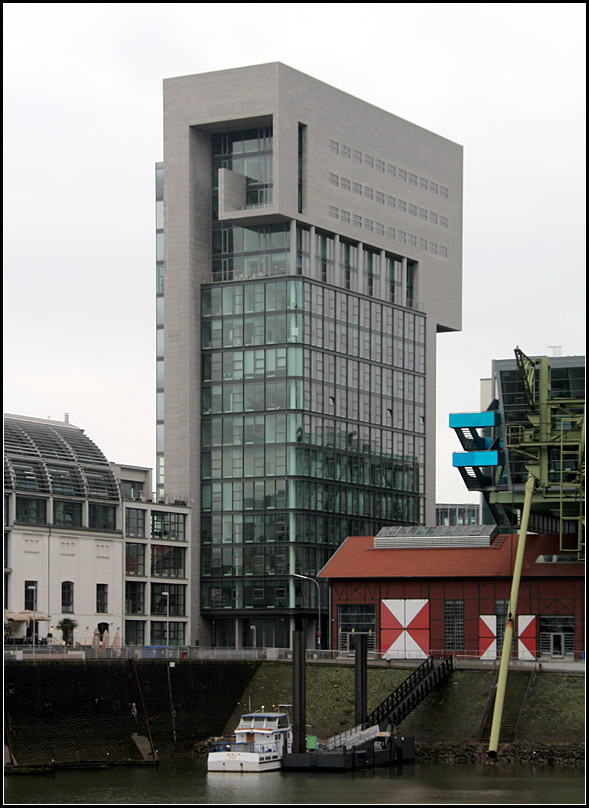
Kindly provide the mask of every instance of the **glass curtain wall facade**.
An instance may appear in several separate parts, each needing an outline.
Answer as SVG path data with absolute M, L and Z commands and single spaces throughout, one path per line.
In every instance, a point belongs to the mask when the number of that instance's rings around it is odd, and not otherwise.
M 244 227 L 217 221 L 218 169 L 227 168 L 247 174 L 247 205 L 265 205 L 272 197 L 272 131 L 265 129 L 212 136 L 213 199 L 212 282 L 201 288 L 201 611 L 215 621 L 215 643 L 234 645 L 233 615 L 264 616 L 266 643 L 289 645 L 283 619 L 294 610 L 317 610 L 317 587 L 292 575 L 314 576 L 347 535 L 371 535 L 387 524 L 417 524 L 424 519 L 425 314 L 400 306 L 400 258 L 352 241 L 336 241 L 335 233 L 315 232 L 289 221 Z M 369 276 L 368 292 L 385 276 L 388 301 L 356 293 L 360 265 Z M 311 237 L 314 241 L 315 281 L 305 277 L 311 261 Z

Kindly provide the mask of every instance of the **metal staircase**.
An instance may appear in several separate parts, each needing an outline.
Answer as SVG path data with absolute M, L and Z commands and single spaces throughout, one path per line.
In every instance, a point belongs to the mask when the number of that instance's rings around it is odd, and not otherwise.
M 385 699 L 367 718 L 366 725 L 371 726 L 378 725 L 383 732 L 390 726 L 397 727 L 401 722 L 438 684 L 449 677 L 453 669 L 453 661 L 452 657 L 436 660 L 430 656 Z
M 389 731 L 397 727 L 422 700 L 441 682 L 447 679 L 453 671 L 453 658 L 435 660 L 434 657 L 429 657 L 398 686 L 375 710 L 370 713 L 364 723 L 345 732 L 328 739 L 327 746 L 328 750 L 344 747 L 350 749 L 370 742 L 381 732 Z

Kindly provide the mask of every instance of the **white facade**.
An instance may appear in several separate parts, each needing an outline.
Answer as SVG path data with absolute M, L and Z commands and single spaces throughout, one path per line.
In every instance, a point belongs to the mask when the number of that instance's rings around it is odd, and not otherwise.
M 95 628 L 107 626 L 111 637 L 123 628 L 123 596 L 124 544 L 120 523 L 120 503 L 116 481 L 104 456 L 81 429 L 67 423 L 9 415 L 5 417 L 5 475 L 4 498 L 5 562 L 5 609 L 13 613 L 29 610 L 39 614 L 43 619 L 36 618 L 36 640 L 43 641 L 49 632 L 57 640 L 63 639 L 56 626 L 64 617 L 76 621 L 73 642 L 91 643 Z M 32 625 L 10 620 L 11 636 L 19 638 L 31 633 Z
M 8 558 L 5 562 L 5 608 L 15 612 L 35 607 L 43 616 L 50 616 L 50 621 L 41 620 L 37 627 L 37 639 L 43 639 L 50 633 L 59 640 L 62 636 L 56 627 L 62 618 L 73 618 L 77 623 L 74 633 L 74 640 L 83 644 L 90 643 L 98 623 L 107 623 L 111 640 L 117 630 L 121 632 L 123 625 L 123 590 L 124 544 L 122 536 L 100 533 L 58 532 L 49 527 L 23 527 L 11 523 L 8 532 Z M 62 589 L 63 584 L 72 584 L 72 610 L 64 611 L 64 597 L 70 598 Z M 12 635 L 17 637 L 25 634 L 25 625 L 16 623 Z M 29 587 L 35 587 L 36 599 L 31 603 L 27 592 Z
M 151 492 L 151 468 L 111 464 L 79 427 L 63 422 L 9 415 L 5 416 L 4 552 L 5 620 L 11 640 L 31 639 L 34 622 L 36 642 L 43 644 L 49 634 L 54 642 L 63 640 L 57 626 L 64 617 L 76 622 L 71 642 L 91 645 L 97 627 L 101 636 L 106 628 L 111 643 L 118 632 L 121 642 L 132 645 L 184 645 L 190 643 L 189 619 L 190 587 L 190 509 L 180 503 L 156 502 Z M 29 620 L 22 619 L 22 612 L 29 612 Z

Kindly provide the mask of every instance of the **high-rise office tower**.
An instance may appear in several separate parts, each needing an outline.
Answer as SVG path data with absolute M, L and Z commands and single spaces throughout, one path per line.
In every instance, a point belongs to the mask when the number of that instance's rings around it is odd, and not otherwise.
M 205 644 L 286 647 L 297 618 L 317 640 L 317 622 L 321 619 L 325 646 L 327 603 L 313 577 L 348 535 L 374 535 L 383 525 L 435 523 L 435 376 L 437 332 L 459 330 L 461 323 L 462 147 L 279 63 L 168 79 L 164 83 L 164 162 L 157 165 L 158 336 L 158 485 L 169 499 L 189 502 L 193 510 L 193 636 Z

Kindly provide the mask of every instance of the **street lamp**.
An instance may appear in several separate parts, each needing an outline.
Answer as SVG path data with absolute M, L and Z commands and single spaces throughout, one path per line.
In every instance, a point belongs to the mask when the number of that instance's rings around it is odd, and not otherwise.
M 33 609 L 32 638 L 32 645 L 33 659 L 35 659 L 35 634 L 36 612 L 36 586 L 27 586 L 27 590 L 33 592 Z
M 169 591 L 161 592 L 161 596 L 166 598 L 166 649 L 170 648 L 169 647 Z
M 319 582 L 314 578 L 307 576 L 295 573 L 293 573 L 293 576 L 299 578 L 312 581 L 316 585 L 318 589 L 318 616 L 317 639 L 317 643 L 319 650 L 321 645 L 321 590 Z

